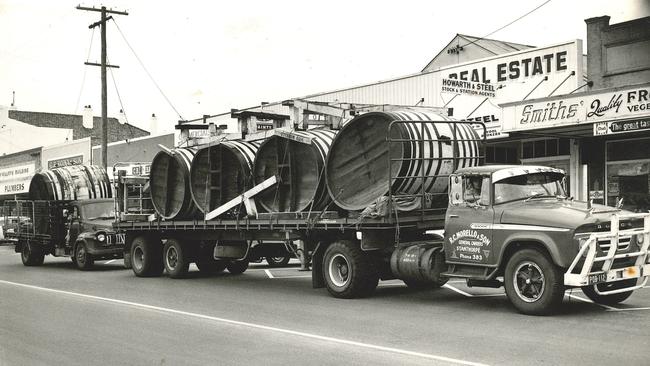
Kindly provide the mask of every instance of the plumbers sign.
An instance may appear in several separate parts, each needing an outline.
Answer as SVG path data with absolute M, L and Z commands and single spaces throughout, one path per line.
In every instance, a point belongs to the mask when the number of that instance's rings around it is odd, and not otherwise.
M 35 174 L 35 163 L 21 165 L 5 168 L 0 168 L 0 195 L 18 194 L 28 192 L 31 179 Z
M 440 92 L 441 104 L 454 109 L 454 118 L 486 123 L 488 138 L 507 137 L 502 131 L 502 112 L 499 104 L 547 96 L 552 93 L 556 95 L 566 94 L 577 88 L 582 81 L 582 42 L 578 40 L 542 48 L 534 48 L 480 60 L 440 70 Z
M 553 98 L 528 102 L 513 103 L 504 105 L 504 131 L 518 131 L 578 124 L 585 123 L 594 123 L 594 135 L 600 135 L 648 129 L 647 121 L 643 120 L 628 122 L 620 122 L 636 118 L 645 119 L 650 115 L 650 83 L 644 86 L 629 88 L 622 88 L 602 93 L 585 93 L 575 96 Z

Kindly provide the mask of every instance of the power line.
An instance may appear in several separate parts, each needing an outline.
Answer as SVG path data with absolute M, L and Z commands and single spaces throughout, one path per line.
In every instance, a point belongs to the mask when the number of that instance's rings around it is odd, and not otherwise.
M 109 69 L 113 82 L 118 99 L 121 109 L 123 115 L 124 113 L 125 122 L 127 125 L 129 129 L 129 133 L 131 138 L 135 137 L 134 136 L 133 130 L 131 124 L 129 123 L 125 108 L 124 108 L 119 91 L 117 84 L 116 79 L 113 73 L 112 69 Z M 107 62 L 110 63 L 110 62 L 107 58 Z
M 82 81 L 79 92 L 78 97 L 76 102 L 75 113 L 77 113 L 81 96 L 85 82 L 87 72 L 87 68 L 85 67 L 84 66 L 83 78 L 82 76 Z M 94 39 L 95 28 L 93 28 L 91 34 L 90 42 L 88 51 L 87 56 L 86 62 L 89 62 L 89 58 L 91 53 L 93 41 Z
M 526 13 L 512 21 L 501 27 L 491 32 L 486 35 L 479 38 L 460 47 L 465 47 L 469 45 L 473 44 L 509 26 L 520 20 L 549 3 L 552 0 L 546 0 L 545 2 L 539 5 L 535 8 Z
M 146 73 L 154 84 L 158 90 L 168 103 L 178 116 L 179 116 L 180 120 L 185 120 L 174 106 L 155 80 L 148 70 L 144 64 L 138 56 L 133 48 L 130 44 L 121 30 L 114 18 L 112 23 L 114 23 L 125 42 L 136 58 Z

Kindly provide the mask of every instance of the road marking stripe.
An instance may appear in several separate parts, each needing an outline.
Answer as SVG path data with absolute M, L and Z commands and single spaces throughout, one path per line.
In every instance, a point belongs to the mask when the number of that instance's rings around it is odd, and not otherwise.
M 573 298 L 580 301 L 590 303 L 604 308 L 610 311 L 616 311 L 620 310 L 620 309 L 610 306 L 602 304 L 596 303 L 593 301 L 589 299 L 583 298 L 579 296 L 568 293 L 566 293 L 566 296 Z
M 313 339 L 352 346 L 416 357 L 464 365 L 481 366 L 486 366 L 486 364 L 442 356 L 405 350 L 391 347 L 387 347 L 338 338 L 331 337 L 287 329 L 268 326 L 252 323 L 233 320 L 167 308 L 121 300 L 90 295 L 24 284 L 2 280 L 0 280 L 0 283 L 14 286 L 89 299 L 96 300 L 148 310 L 152 310 L 158 312 L 163 312 L 219 322 L 234 325 L 275 332 Z
M 275 278 L 274 277 L 270 270 L 266 269 L 264 271 L 269 278 L 271 279 Z
M 609 309 L 606 311 L 633 311 L 646 310 L 650 310 L 650 307 L 644 307 L 640 308 L 623 308 Z
M 310 278 L 313 276 L 309 275 L 299 275 L 297 276 L 274 276 L 271 278 L 276 279 L 282 279 L 299 278 Z
M 495 294 L 476 294 L 472 296 L 474 297 L 497 297 L 504 296 L 507 294 L 503 293 L 499 293 Z
M 105 264 L 109 264 L 116 261 L 115 260 L 115 259 L 111 260 L 110 260 L 104 263 Z
M 448 284 L 443 285 L 443 287 L 444 287 L 451 290 L 463 295 L 467 297 L 473 297 L 475 296 L 471 294 L 461 290 L 457 288 L 452 286 L 447 283 Z

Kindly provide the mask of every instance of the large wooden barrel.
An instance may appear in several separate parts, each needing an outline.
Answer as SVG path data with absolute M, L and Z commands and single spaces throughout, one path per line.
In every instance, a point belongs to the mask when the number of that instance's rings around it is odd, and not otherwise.
M 458 167 L 479 165 L 478 135 L 469 124 L 456 124 L 448 117 L 429 111 L 402 110 L 389 112 L 371 112 L 357 116 L 344 126 L 333 141 L 326 163 L 326 176 L 329 192 L 337 205 L 348 210 L 362 210 L 389 192 L 389 177 L 406 177 L 392 180 L 392 194 L 417 194 L 422 192 L 422 187 L 426 193 L 444 193 L 447 188 L 447 175 L 453 172 L 453 151 L 454 129 L 456 133 L 456 140 L 476 140 L 474 141 L 457 141 L 459 162 Z M 412 123 L 408 122 L 395 124 L 391 130 L 391 139 L 403 140 L 403 142 L 392 142 L 389 149 L 387 135 L 390 122 L 395 121 L 449 121 L 441 123 Z M 393 160 L 389 170 L 389 155 Z M 437 161 L 430 158 L 450 158 Z
M 150 174 L 150 190 L 152 203 L 157 214 L 165 219 L 174 219 L 178 220 L 187 219 L 192 219 L 196 217 L 198 210 L 192 199 L 190 188 L 190 182 L 189 175 L 191 164 L 197 151 L 195 148 L 179 148 L 169 151 L 161 151 L 154 158 L 151 165 Z
M 255 155 L 259 147 L 260 142 L 234 141 L 224 141 L 202 148 L 198 151 L 192 164 L 190 173 L 191 193 L 195 204 L 202 212 L 207 213 L 213 210 L 236 197 L 254 185 L 251 172 Z
M 109 178 L 105 170 L 101 166 L 85 165 L 72 165 L 43 171 L 36 174 L 31 180 L 29 190 L 29 197 L 33 200 L 78 200 L 104 198 L 112 198 L 112 190 Z
M 256 202 L 269 212 L 298 212 L 308 210 L 316 211 L 325 209 L 331 201 L 326 187 L 324 166 L 326 157 L 336 132 L 331 130 L 321 129 L 316 129 L 305 131 L 291 131 L 288 136 L 276 135 L 266 140 L 261 146 L 255 158 L 254 171 L 254 177 L 257 184 L 272 176 L 276 175 L 280 177 L 280 181 L 277 186 L 259 194 L 255 198 Z M 290 136 L 295 136 L 293 140 Z

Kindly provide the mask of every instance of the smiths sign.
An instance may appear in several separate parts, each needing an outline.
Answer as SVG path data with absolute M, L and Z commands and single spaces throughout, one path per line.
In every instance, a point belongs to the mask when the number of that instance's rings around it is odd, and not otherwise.
M 629 88 L 623 88 L 603 93 L 592 93 L 563 98 L 555 98 L 531 102 L 503 104 L 504 131 L 514 131 L 535 129 L 594 122 L 594 131 L 596 135 L 644 130 L 646 127 L 642 120 L 646 120 L 650 113 L 650 84 L 641 87 Z M 640 119 L 635 122 L 619 122 L 624 120 L 628 121 L 632 119 Z M 608 122 L 607 127 L 602 123 L 595 122 Z
M 0 168 L 0 195 L 15 194 L 24 193 L 29 191 L 29 186 L 31 179 L 35 174 L 35 163 L 28 164 L 6 168 Z

